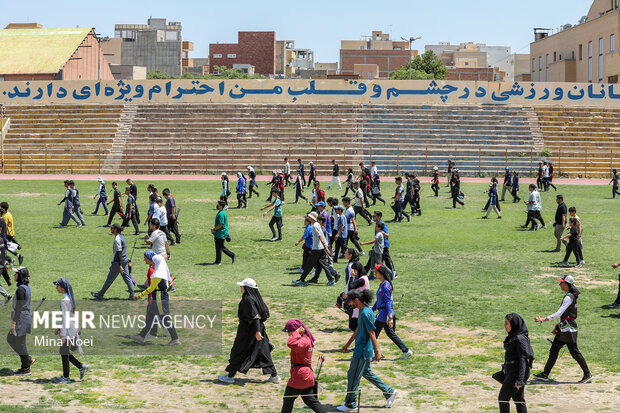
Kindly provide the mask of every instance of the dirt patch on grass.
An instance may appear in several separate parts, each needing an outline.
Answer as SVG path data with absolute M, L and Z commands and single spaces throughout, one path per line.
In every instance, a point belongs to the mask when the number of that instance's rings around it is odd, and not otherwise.
M 19 192 L 21 193 L 9 193 L 11 194 L 5 193 L 0 193 L 0 197 L 33 197 L 54 196 L 58 196 L 58 194 L 44 193 Z

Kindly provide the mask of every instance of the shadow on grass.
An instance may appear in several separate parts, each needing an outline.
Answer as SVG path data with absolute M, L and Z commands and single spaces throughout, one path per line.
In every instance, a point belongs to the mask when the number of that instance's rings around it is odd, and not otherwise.
M 0 377 L 14 376 L 14 371 L 8 368 L 4 368 L 0 369 Z
M 330 334 L 336 332 L 349 332 L 351 331 L 347 328 L 342 327 L 339 327 L 335 328 L 328 328 L 320 329 L 319 331 Z
M 527 383 L 527 385 L 564 385 L 569 384 L 573 385 L 578 384 L 582 384 L 577 381 L 572 382 L 566 381 L 556 381 L 552 380 L 546 381 L 534 380 L 532 380 Z
M 244 386 L 247 384 L 270 384 L 268 383 L 264 383 L 264 380 L 245 378 L 235 378 L 234 384 L 225 383 L 221 382 L 216 378 L 214 379 L 208 379 L 200 380 L 200 382 L 205 383 L 210 383 L 215 385 L 226 386 Z
M 562 251 L 560 250 L 561 251 L 556 250 L 540 250 L 535 252 L 544 253 L 557 253 Z
M 620 319 L 620 313 L 616 314 L 612 314 L 599 316 L 602 318 L 616 318 Z
M 197 263 L 194 265 L 201 266 L 212 266 L 219 265 L 213 262 L 208 263 L 206 262 L 205 262 L 203 263 Z

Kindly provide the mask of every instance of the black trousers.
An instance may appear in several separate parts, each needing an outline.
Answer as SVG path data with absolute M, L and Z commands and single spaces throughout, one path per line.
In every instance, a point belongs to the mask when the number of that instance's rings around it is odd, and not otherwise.
M 518 190 L 514 189 L 512 189 L 511 193 L 513 197 L 513 203 L 516 203 L 520 201 L 520 198 L 518 196 Z
M 550 185 L 551 186 L 555 189 L 553 190 L 557 190 L 556 186 L 552 184 L 551 178 L 543 178 L 544 180 L 545 190 L 548 190 Z
M 69 340 L 65 340 L 59 351 L 61 356 L 63 372 L 63 376 L 68 379 L 70 375 L 70 365 L 69 363 L 73 364 L 76 368 L 80 369 L 83 367 L 81 362 L 77 358 L 71 354 Z
M 382 261 L 393 273 L 395 270 L 395 268 L 389 252 L 389 247 L 384 245 L 384 249 L 382 257 Z
M 259 196 L 259 192 L 254 188 L 258 186 L 255 180 L 253 179 L 249 181 L 250 182 L 249 187 L 249 191 L 248 198 L 252 198 L 252 194 L 254 193 L 258 196 L 257 197 Z
M 417 213 L 418 215 L 422 215 L 421 214 L 420 198 L 419 194 L 414 194 L 412 197 L 410 202 L 412 214 Z
M 225 239 L 214 237 L 216 250 L 216 256 L 215 263 L 217 264 L 221 263 L 221 260 L 222 252 L 228 256 L 232 259 L 234 255 L 234 253 L 229 250 L 225 247 Z
M 545 365 L 544 372 L 548 376 L 555 365 L 560 351 L 565 344 L 567 346 L 571 355 L 577 362 L 583 371 L 584 375 L 589 375 L 590 371 L 585 360 L 585 359 L 578 349 L 577 343 L 565 343 L 559 340 L 557 336 L 556 336 L 551 346 L 549 353 L 549 357 Z
M 358 251 L 358 252 L 362 252 L 362 250 L 361 246 L 358 241 L 356 237 L 356 235 L 353 230 L 349 230 L 347 238 L 347 241 L 351 241 L 352 243 Z
M 113 219 L 117 213 L 122 212 L 121 209 L 113 204 L 113 206 L 109 212 L 109 215 L 107 225 L 109 225 L 111 224 Z
M 291 413 L 293 410 L 294 403 L 298 396 L 300 396 L 307 407 L 308 406 L 313 412 L 322 413 L 326 413 L 327 411 L 320 403 L 316 395 L 318 394 L 316 385 L 305 389 L 297 389 L 287 386 L 285 390 L 281 412 L 282 413 Z
M 532 226 L 531 227 L 533 229 L 536 223 L 536 220 L 539 220 L 543 227 L 544 225 L 545 227 L 545 223 L 540 212 L 540 211 L 529 210 L 527 216 L 527 220 L 525 224 L 526 227 L 531 221 Z
M 344 254 L 347 248 L 347 243 L 348 237 L 344 238 L 341 236 L 337 238 L 335 238 L 335 246 L 336 244 L 334 251 L 334 260 L 333 258 L 334 263 L 337 263 L 338 257 L 341 252 L 344 256 Z
M 125 215 L 123 218 L 122 227 L 127 227 L 129 223 L 130 219 L 136 233 L 139 233 L 139 224 L 138 219 L 135 213 L 135 211 L 130 218 Z
M 159 323 L 161 323 L 162 327 L 166 328 L 168 331 L 172 340 L 178 339 L 178 335 L 174 326 L 174 321 L 170 315 L 169 306 L 169 301 L 167 292 L 163 291 L 152 291 L 147 307 L 146 321 L 144 327 L 138 334 L 144 338 L 152 329 L 158 325 L 153 323 L 157 317 Z
M 242 206 L 247 207 L 247 204 L 246 195 L 244 194 L 237 193 L 237 198 L 238 204 L 237 208 L 241 208 Z
M 371 194 L 372 200 L 373 198 L 373 202 L 372 204 L 373 206 L 376 205 L 376 201 L 379 200 L 385 204 L 385 200 L 381 197 L 381 193 L 373 194 L 375 193 Z
M 358 206 L 354 206 L 353 208 L 356 215 L 361 215 L 368 223 L 369 225 L 372 221 L 372 216 L 365 208 Z
M 439 185 L 437 183 L 433 183 L 431 186 L 432 189 L 435 195 L 433 196 L 438 197 L 439 189 Z
M 569 242 L 567 246 L 566 247 L 566 253 L 564 258 L 564 262 L 568 262 L 568 260 L 570 257 L 571 253 L 574 253 L 576 260 L 577 264 L 584 260 L 581 246 L 579 242 L 573 243 Z
M 306 279 L 307 275 L 318 266 L 325 271 L 328 281 L 332 281 L 333 277 L 331 274 L 330 266 L 327 260 L 326 254 L 324 248 L 319 250 L 311 250 L 308 258 L 306 262 L 306 266 L 303 268 L 303 272 L 300 278 L 302 282 Z
M 302 268 L 303 270 L 306 266 L 308 259 L 309 256 L 312 249 L 310 248 L 312 247 L 303 246 L 302 261 Z
M 394 329 L 389 327 L 386 322 L 381 322 L 377 320 L 375 322 L 375 334 L 377 338 L 378 338 L 382 330 L 385 330 L 386 334 L 399 349 L 404 353 L 409 351 L 408 347 L 405 345 L 395 332 Z
M 167 225 L 162 225 L 164 226 L 160 226 L 160 230 L 165 233 L 167 239 L 169 243 L 169 244 L 173 245 L 174 244 L 174 240 L 171 235 Z
M 276 233 L 273 225 L 277 226 L 278 233 L 278 237 L 281 241 L 282 237 L 282 217 L 278 217 L 272 216 L 272 217 L 269 223 L 269 226 L 271 230 L 272 234 L 274 238 L 276 237 Z
M 30 368 L 31 357 L 29 356 L 26 344 L 26 335 L 20 336 L 16 336 L 10 333 L 9 333 L 6 340 L 9 345 L 20 357 L 22 370 L 29 370 Z
M 295 197 L 295 203 L 297 203 L 299 198 L 301 198 L 307 201 L 307 197 L 304 196 L 300 187 L 297 186 L 296 188 Z
M 458 198 L 459 192 L 460 191 L 452 191 L 452 194 L 453 208 L 456 208 L 456 204 L 464 205 L 464 203 Z
M 168 219 L 168 223 L 167 228 L 169 229 L 170 233 L 175 235 L 175 241 L 178 243 L 182 242 L 181 241 L 181 236 L 178 229 L 178 221 L 177 219 L 173 219 L 169 217 Z
M 510 398 L 515 402 L 517 413 L 527 413 L 527 408 L 525 402 L 524 394 L 525 386 L 522 386 L 518 391 L 515 385 L 517 379 L 516 375 L 508 373 L 505 378 L 499 393 L 498 395 L 499 409 L 500 413 L 510 413 Z M 524 378 L 524 382 L 527 382 L 530 372 L 529 366 L 526 370 Z

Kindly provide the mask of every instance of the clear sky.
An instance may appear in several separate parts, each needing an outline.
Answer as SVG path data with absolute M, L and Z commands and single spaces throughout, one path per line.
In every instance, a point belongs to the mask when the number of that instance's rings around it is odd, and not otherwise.
M 285 1 L 281 0 L 252 1 L 240 0 L 199 1 L 125 0 L 89 1 L 63 0 L 59 1 L 41 0 L 0 0 L 0 24 L 2 28 L 11 22 L 37 22 L 48 28 L 67 27 L 94 27 L 104 36 L 114 37 L 114 24 L 145 24 L 149 16 L 182 22 L 184 40 L 193 41 L 195 48 L 190 57 L 208 57 L 208 44 L 237 42 L 237 31 L 275 31 L 278 40 L 295 40 L 295 47 L 313 49 L 316 62 L 335 62 L 339 60 L 340 39 L 354 40 L 377 30 L 391 33 L 393 39 L 422 36 L 413 48 L 423 51 L 425 45 L 445 41 L 456 43 L 471 41 L 496 46 L 511 46 L 514 52 L 528 53 L 534 27 L 557 28 L 566 23 L 576 24 L 581 16 L 586 15 L 592 2 L 572 0 L 525 0 L 515 1 L 481 0 L 468 1 L 458 0 L 431 1 L 409 0 L 358 1 L 336 0 Z

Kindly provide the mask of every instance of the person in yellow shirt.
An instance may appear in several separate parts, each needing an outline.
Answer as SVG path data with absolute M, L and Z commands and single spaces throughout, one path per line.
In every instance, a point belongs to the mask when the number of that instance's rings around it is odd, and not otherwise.
M 21 247 L 17 241 L 15 235 L 14 226 L 14 222 L 12 214 L 8 210 L 10 205 L 6 202 L 0 202 L 0 211 L 3 218 L 6 224 L 6 235 L 8 243 L 7 242 L 6 250 L 10 252 L 17 257 L 20 265 L 22 264 L 24 256 L 17 252 Z

